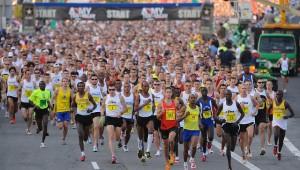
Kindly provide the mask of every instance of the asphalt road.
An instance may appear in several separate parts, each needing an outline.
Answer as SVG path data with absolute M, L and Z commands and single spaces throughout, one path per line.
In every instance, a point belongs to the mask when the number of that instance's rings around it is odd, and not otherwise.
M 104 170 L 164 170 L 164 160 L 163 156 L 159 157 L 154 157 L 145 163 L 141 163 L 137 158 L 137 149 L 136 134 L 132 136 L 129 147 L 129 152 L 125 153 L 120 149 L 116 149 L 119 164 L 111 165 L 111 156 L 107 147 L 107 141 L 105 141 L 105 145 L 100 147 L 97 153 L 92 152 L 92 145 L 85 144 L 87 160 L 84 162 L 79 161 L 80 153 L 76 130 L 70 129 L 67 140 L 67 145 L 61 145 L 61 132 L 55 127 L 49 125 L 49 131 L 50 135 L 46 140 L 47 148 L 40 149 L 41 136 L 36 134 L 29 136 L 25 135 L 25 124 L 22 120 L 20 114 L 17 115 L 17 124 L 10 125 L 4 115 L 1 110 L 0 119 L 0 170 L 93 170 L 98 168 Z M 294 109 L 296 113 L 296 117 L 289 120 L 288 127 L 287 138 L 290 143 L 284 146 L 282 153 L 282 159 L 280 162 L 272 156 L 272 146 L 267 146 L 267 154 L 264 156 L 260 156 L 260 146 L 258 137 L 255 137 L 252 147 L 253 158 L 246 165 L 239 163 L 241 153 L 238 145 L 236 149 L 233 162 L 233 168 L 239 170 L 249 169 L 258 170 L 280 170 L 284 169 L 293 170 L 298 170 L 300 163 L 300 136 L 298 122 L 300 119 L 299 113 L 300 107 L 298 100 L 300 96 L 300 91 L 299 86 L 300 82 L 300 78 L 292 78 L 289 85 L 288 90 L 287 99 Z M 215 143 L 213 154 L 208 155 L 207 163 L 199 161 L 199 151 L 197 151 L 196 157 L 196 161 L 198 165 L 198 169 L 218 170 L 227 169 L 227 163 L 226 158 L 219 155 L 218 143 Z M 172 170 L 178 170 L 183 169 L 182 156 L 182 146 L 180 146 L 180 154 L 181 160 L 180 164 L 172 166 Z M 152 148 L 152 155 L 154 155 L 154 145 Z M 217 137 L 215 141 L 220 141 Z

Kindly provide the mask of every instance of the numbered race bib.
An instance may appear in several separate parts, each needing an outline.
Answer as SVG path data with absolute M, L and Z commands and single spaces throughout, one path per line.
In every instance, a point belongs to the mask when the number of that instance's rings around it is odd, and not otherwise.
M 43 107 L 47 106 L 47 100 L 40 100 L 40 106 Z
M 114 104 L 110 104 L 107 106 L 109 111 L 114 111 L 118 109 L 118 106 Z
M 273 113 L 274 119 L 279 120 L 283 119 L 283 117 L 284 115 L 282 111 L 277 111 L 275 109 Z
M 25 90 L 25 95 L 26 97 L 30 97 L 32 93 L 32 90 Z
M 15 91 L 16 90 L 16 86 L 14 85 L 9 85 L 8 87 L 8 91 Z
M 224 117 L 224 112 L 222 110 L 219 115 L 219 117 Z
M 244 114 L 247 115 L 248 115 L 249 111 L 249 107 L 248 106 L 244 106 L 243 109 Z
M 155 107 L 157 107 L 159 103 L 159 102 L 156 101 L 155 103 Z
M 176 113 L 174 109 L 167 109 L 166 112 L 166 120 L 176 120 Z
M 80 111 L 84 111 L 87 110 L 88 106 L 88 105 L 84 103 L 80 103 L 79 105 L 78 103 L 78 108 Z
M 237 118 L 235 113 L 233 112 L 228 112 L 226 116 L 226 122 L 231 123 L 232 123 L 236 122 Z
M 132 110 L 133 112 L 132 106 L 128 105 L 127 106 L 127 112 L 123 114 L 125 115 L 128 115 L 132 114 Z
M 203 111 L 203 118 L 207 119 L 212 117 L 211 111 Z
M 96 104 L 100 103 L 100 97 L 96 96 L 93 96 L 93 98 L 96 103 Z
M 7 74 L 3 75 L 2 74 L 2 78 L 6 81 L 8 80 L 9 75 L 5 75 Z
M 151 112 L 152 109 L 151 104 L 148 104 L 144 106 L 143 109 L 145 112 Z

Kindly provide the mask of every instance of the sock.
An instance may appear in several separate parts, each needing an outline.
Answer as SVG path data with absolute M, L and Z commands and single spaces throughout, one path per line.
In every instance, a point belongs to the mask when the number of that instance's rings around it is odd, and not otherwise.
M 138 150 L 142 150 L 142 140 L 138 139 Z
M 153 134 L 148 134 L 147 144 L 147 148 L 146 152 L 150 152 L 151 147 L 153 139 Z
M 184 162 L 184 166 L 188 166 L 188 163 L 186 162 Z
M 83 152 L 80 153 L 82 154 L 80 155 L 85 156 L 85 153 Z

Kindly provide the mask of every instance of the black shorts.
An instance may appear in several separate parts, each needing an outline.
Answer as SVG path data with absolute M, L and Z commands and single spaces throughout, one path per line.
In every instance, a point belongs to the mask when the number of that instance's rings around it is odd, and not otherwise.
M 240 132 L 246 132 L 247 128 L 252 125 L 254 125 L 254 122 L 250 122 L 252 123 L 245 124 L 241 124 L 239 125 L 240 127 Z
M 100 112 L 94 112 L 96 113 L 91 113 L 91 115 L 92 119 L 96 117 L 100 117 Z
M 20 108 L 24 108 L 27 109 L 35 107 L 32 105 L 33 104 L 21 102 Z
M 115 127 L 122 127 L 123 120 L 121 119 L 123 118 L 112 117 L 106 116 L 105 119 L 105 124 L 106 126 L 111 125 Z
M 17 103 L 18 102 L 18 98 L 17 97 L 7 96 L 7 99 L 11 98 L 13 101 L 13 102 Z
M 239 125 L 232 123 L 224 123 L 222 126 L 222 128 L 224 132 L 225 133 L 230 134 L 232 136 L 238 136 L 240 128 Z
M 133 125 L 134 123 L 134 119 L 122 118 L 123 119 L 123 123 L 126 123 L 128 125 Z
M 141 127 L 146 127 L 147 124 L 151 121 L 153 121 L 153 116 L 147 117 L 142 117 L 138 116 L 136 117 L 137 121 L 137 125 Z
M 169 134 L 172 132 L 178 133 L 177 132 L 178 128 L 176 127 L 175 127 L 165 130 L 160 129 L 162 139 L 165 140 L 169 138 Z
M 271 114 L 269 114 L 269 121 L 273 121 L 273 115 Z
M 161 125 L 161 121 L 159 119 L 158 120 L 156 116 L 153 116 L 154 130 L 158 131 L 159 130 Z
M 82 115 L 76 114 L 75 117 L 76 122 L 82 124 L 84 126 L 89 126 L 93 123 L 91 115 Z
M 49 113 L 49 112 L 48 108 L 44 109 L 40 109 L 36 108 L 35 110 L 34 108 L 35 116 L 36 121 L 37 120 L 41 120 L 42 119 L 44 115 L 48 115 Z

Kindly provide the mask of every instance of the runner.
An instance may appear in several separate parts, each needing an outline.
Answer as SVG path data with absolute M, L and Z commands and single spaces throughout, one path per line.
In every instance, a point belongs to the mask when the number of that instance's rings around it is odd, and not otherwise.
M 156 147 L 156 151 L 155 156 L 160 156 L 160 148 L 161 150 L 160 143 L 161 145 L 160 137 L 161 139 L 160 132 L 160 126 L 161 122 L 160 121 L 157 117 L 157 108 L 158 104 L 162 101 L 164 96 L 163 93 L 161 86 L 161 82 L 157 79 L 155 79 L 153 83 L 153 85 L 154 89 L 150 92 L 153 94 L 154 98 L 154 103 L 156 108 L 154 114 L 155 116 L 153 120 L 154 122 L 154 143 Z
M 84 162 L 86 157 L 85 155 L 84 148 L 84 144 L 83 142 L 88 140 L 89 130 L 90 130 L 90 126 L 93 122 L 92 121 L 91 111 L 92 112 L 96 109 L 97 105 L 94 100 L 90 93 L 86 92 L 85 89 L 85 83 L 81 82 L 80 81 L 77 85 L 77 92 L 75 96 L 73 98 L 73 104 L 77 111 L 76 110 L 75 120 L 76 120 L 79 143 L 81 154 L 80 160 Z M 94 107 L 90 108 L 89 107 L 91 103 Z
M 222 128 L 222 124 L 218 121 L 214 122 L 216 123 L 216 135 L 221 138 L 221 145 L 220 154 L 223 156 L 225 156 L 224 148 L 225 146 L 224 134 Z M 225 84 L 221 84 L 219 87 L 219 95 L 217 99 L 218 107 L 220 107 L 223 103 L 225 100 L 226 85 Z M 222 119 L 224 119 L 224 113 L 222 110 L 219 116 Z
M 66 145 L 66 138 L 68 131 L 68 125 L 71 118 L 70 116 L 71 106 L 71 101 L 73 97 L 70 87 L 67 85 L 69 85 L 69 81 L 65 76 L 62 80 L 61 85 L 57 88 L 56 89 L 54 93 L 53 98 L 54 99 L 53 103 L 55 103 L 55 109 L 57 121 L 57 127 L 61 130 L 63 131 L 62 140 L 62 145 Z
M 91 113 L 91 114 L 93 121 L 93 152 L 97 152 L 98 150 L 98 143 L 100 132 L 99 134 L 100 126 L 100 119 L 101 113 L 100 115 L 101 110 L 101 106 L 100 104 L 103 98 L 102 95 L 100 87 L 98 83 L 98 80 L 97 75 L 93 74 L 92 73 L 90 80 L 91 80 L 91 84 L 87 86 L 86 91 L 90 93 L 97 105 L 96 109 Z M 102 126 L 101 128 L 103 128 Z
M 277 64 L 281 69 L 281 71 L 280 71 L 282 79 L 283 85 L 283 92 L 286 93 L 287 91 L 288 80 L 289 68 L 290 61 L 287 57 L 285 53 L 283 53 L 282 52 L 281 57 L 277 62 Z
M 108 89 L 109 93 L 104 99 L 104 101 L 102 107 L 102 113 L 106 112 L 106 117 L 105 121 L 106 127 L 108 134 L 108 143 L 109 147 L 112 157 L 112 164 L 115 164 L 117 160 L 114 149 L 114 142 L 120 140 L 121 129 L 122 125 L 122 120 L 121 116 L 128 111 L 127 110 L 127 109 L 124 98 L 119 94 L 116 91 L 115 84 L 111 82 L 108 85 Z
M 270 108 L 272 108 L 273 115 L 274 117 L 273 121 L 274 135 L 274 143 L 273 154 L 278 157 L 276 158 L 279 160 L 281 160 L 281 151 L 283 146 L 285 135 L 287 128 L 287 119 L 290 118 L 294 117 L 294 112 L 289 103 L 284 99 L 283 98 L 283 91 L 280 90 L 276 92 L 276 96 L 271 105 Z M 287 115 L 286 112 L 287 108 L 289 110 L 290 114 L 291 115 Z M 279 140 L 279 144 L 278 146 L 278 142 Z
M 175 139 L 177 131 L 177 127 L 178 123 L 177 124 L 176 107 L 176 102 L 171 98 L 172 96 L 172 91 L 171 87 L 166 87 L 164 98 L 158 105 L 157 108 L 157 119 L 161 120 L 160 130 L 164 145 L 164 153 L 166 162 L 165 169 L 165 170 L 169 170 L 171 169 L 170 165 L 173 165 L 175 161 L 175 156 L 174 149 Z
M 9 70 L 9 75 L 7 81 L 7 94 L 6 92 L 7 98 L 8 110 L 10 118 L 10 124 L 14 124 L 16 123 L 16 119 L 15 114 L 17 113 L 18 109 L 18 96 L 20 96 L 19 93 L 18 89 L 19 85 L 19 80 L 17 76 L 17 71 L 15 67 L 10 67 Z
M 25 132 L 27 135 L 31 135 L 31 129 L 33 110 L 34 106 L 30 104 L 29 99 L 28 99 L 31 95 L 34 89 L 35 89 L 35 85 L 31 78 L 31 75 L 29 70 L 26 70 L 24 74 L 23 80 L 21 81 L 20 86 L 21 96 L 19 97 L 21 100 L 21 106 L 20 106 L 24 121 L 26 122 L 26 128 Z
M 211 151 L 212 146 L 212 142 L 214 137 L 214 128 L 213 111 L 217 109 L 218 107 L 215 100 L 212 98 L 207 96 L 208 94 L 208 90 L 206 87 L 202 87 L 201 89 L 201 93 L 202 97 L 197 101 L 197 105 L 199 106 L 201 111 L 200 114 L 201 121 L 199 122 L 201 127 L 202 140 L 201 144 L 203 153 L 201 157 L 202 162 L 206 161 L 207 157 L 207 153 L 206 149 L 208 149 L 208 153 L 213 153 L 212 149 Z M 208 138 L 208 142 L 207 140 Z
M 35 117 L 37 124 L 37 129 L 36 133 L 38 134 L 41 131 L 43 131 L 42 137 L 42 141 L 40 147 L 42 148 L 46 148 L 45 141 L 46 136 L 49 136 L 47 129 L 48 123 L 49 109 L 51 109 L 52 105 L 50 104 L 51 96 L 50 91 L 45 89 L 46 85 L 44 81 L 40 81 L 39 85 L 39 89 L 34 90 L 29 98 L 29 102 L 34 106 Z
M 135 97 L 135 102 L 134 111 L 137 112 L 136 119 L 137 119 L 137 123 L 138 143 L 138 158 L 143 162 L 145 162 L 145 156 L 147 159 L 151 159 L 151 156 L 150 151 L 153 139 L 154 124 L 153 121 L 153 113 L 155 106 L 154 102 L 153 95 L 149 94 L 149 85 L 147 81 L 143 81 L 141 85 L 141 92 L 137 93 Z M 144 148 L 143 139 L 146 143 L 147 141 L 147 146 L 145 154 L 144 153 Z
M 246 163 L 248 154 L 248 150 L 251 150 L 251 146 L 254 134 L 254 132 L 255 116 L 257 111 L 255 107 L 258 103 L 254 100 L 255 99 L 248 94 L 247 93 L 247 88 L 245 84 L 246 83 L 244 83 L 240 85 L 240 94 L 237 95 L 237 99 L 236 100 L 240 105 L 242 108 L 245 115 L 241 121 L 240 122 L 240 145 L 242 153 L 242 159 L 243 163 Z M 262 150 L 261 156 L 265 154 L 265 150 Z
M 127 82 L 123 84 L 123 91 L 122 95 L 125 101 L 127 108 L 127 112 L 122 115 L 123 121 L 122 129 L 124 136 L 123 146 L 123 150 L 124 152 L 128 152 L 128 146 L 127 146 L 130 139 L 132 129 L 134 125 L 133 109 L 134 105 L 134 96 L 132 92 L 131 91 L 131 86 L 130 82 Z
M 200 112 L 199 108 L 196 104 L 196 101 L 197 97 L 195 94 L 191 94 L 189 97 L 188 103 L 186 107 L 186 111 L 182 114 L 180 118 L 184 120 L 183 135 L 184 149 L 183 153 L 184 161 L 184 170 L 188 170 L 188 165 L 187 161 L 189 154 L 189 150 L 191 149 L 190 161 L 191 165 L 190 164 L 191 169 L 197 169 L 196 164 L 194 159 L 195 157 L 197 146 L 199 140 L 200 130 L 199 126 L 200 118 Z
M 273 118 L 272 109 L 270 112 L 270 105 L 273 101 L 275 98 L 275 91 L 273 91 L 273 84 L 271 80 L 268 80 L 266 83 L 266 88 L 267 100 L 267 104 L 269 119 L 268 128 L 267 126 L 268 131 L 268 135 L 267 144 L 268 146 L 272 146 L 271 140 L 272 132 L 272 124 Z
M 232 170 L 231 159 L 231 152 L 234 152 L 239 131 L 240 127 L 239 126 L 240 121 L 244 118 L 244 113 L 239 103 L 236 102 L 232 100 L 232 93 L 230 90 L 226 90 L 225 97 L 226 95 L 226 99 L 224 102 L 219 108 L 217 114 L 218 118 L 217 119 L 222 123 L 222 127 L 224 132 L 224 137 L 226 145 L 226 154 L 228 162 L 228 170 Z M 220 118 L 219 115 L 223 110 L 225 119 Z

